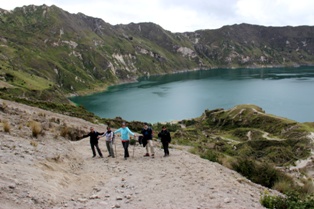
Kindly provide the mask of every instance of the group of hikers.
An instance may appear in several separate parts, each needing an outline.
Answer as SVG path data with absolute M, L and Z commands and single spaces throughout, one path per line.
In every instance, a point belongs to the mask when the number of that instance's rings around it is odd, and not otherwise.
M 101 137 L 105 137 L 106 145 L 109 154 L 108 157 L 115 158 L 115 154 L 113 149 L 114 137 L 116 134 L 120 134 L 123 147 L 124 151 L 124 157 L 125 161 L 129 156 L 129 152 L 128 149 L 130 141 L 130 135 L 132 135 L 135 139 L 136 135 L 127 127 L 125 122 L 123 122 L 122 127 L 113 132 L 109 126 L 107 126 L 107 131 L 102 133 L 95 131 L 92 126 L 89 133 L 80 137 L 83 138 L 90 137 L 90 143 L 93 154 L 93 158 L 96 157 L 96 149 L 100 157 L 104 157 L 98 145 L 98 141 Z M 139 136 L 139 141 L 146 149 L 146 153 L 143 157 L 150 157 L 154 158 L 155 154 L 153 142 L 153 131 L 151 127 L 150 128 L 146 122 Z M 158 137 L 161 141 L 163 146 L 164 152 L 164 157 L 169 156 L 169 144 L 171 141 L 171 137 L 170 133 L 167 129 L 166 126 L 162 126 L 162 130 L 158 133 Z

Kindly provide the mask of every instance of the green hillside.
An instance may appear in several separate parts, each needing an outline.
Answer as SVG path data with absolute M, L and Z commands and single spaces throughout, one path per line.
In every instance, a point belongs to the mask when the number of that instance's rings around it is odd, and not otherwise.
M 49 7 L 45 5 L 39 6 L 31 5 L 17 8 L 12 11 L 0 10 L 0 96 L 4 98 L 16 97 L 41 101 L 68 103 L 67 96 L 104 90 L 107 86 L 123 82 L 135 81 L 138 77 L 146 75 L 173 73 L 178 71 L 187 70 L 215 68 L 293 66 L 306 65 L 313 65 L 314 61 L 313 50 L 314 27 L 305 26 L 299 27 L 267 27 L 243 24 L 223 27 L 216 30 L 203 30 L 186 33 L 172 33 L 153 23 L 145 23 L 122 25 L 111 25 L 100 19 L 87 16 L 83 14 L 71 14 L 55 6 Z

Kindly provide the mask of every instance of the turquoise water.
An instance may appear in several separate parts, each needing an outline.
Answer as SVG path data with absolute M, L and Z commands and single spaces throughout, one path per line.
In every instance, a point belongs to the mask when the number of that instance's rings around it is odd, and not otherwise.
M 218 108 L 228 109 L 240 104 L 254 104 L 261 107 L 268 113 L 298 121 L 299 122 L 314 122 L 314 67 L 301 67 L 299 68 L 251 69 L 216 69 L 204 71 L 187 72 L 178 74 L 159 76 L 152 76 L 148 78 L 142 78 L 136 83 L 119 85 L 110 87 L 108 91 L 87 96 L 70 98 L 72 101 L 83 106 L 88 110 L 103 118 L 112 118 L 119 116 L 129 121 L 136 120 L 154 123 L 158 122 L 187 119 L 200 116 L 206 109 L 212 110 Z

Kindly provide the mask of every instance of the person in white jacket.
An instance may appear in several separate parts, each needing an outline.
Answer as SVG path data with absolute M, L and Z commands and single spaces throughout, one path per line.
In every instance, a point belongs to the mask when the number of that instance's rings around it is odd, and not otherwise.
M 105 137 L 106 142 L 106 146 L 109 153 L 108 157 L 116 158 L 115 157 L 113 148 L 114 138 L 114 134 L 112 130 L 111 132 L 111 129 L 108 125 L 107 130 L 102 136 L 99 137 L 104 137 L 105 135 L 106 139 Z

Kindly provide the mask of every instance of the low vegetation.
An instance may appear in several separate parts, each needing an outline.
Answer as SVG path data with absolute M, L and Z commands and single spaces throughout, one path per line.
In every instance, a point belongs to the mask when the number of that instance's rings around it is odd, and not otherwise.
M 311 205 L 313 200 L 312 196 L 314 189 L 312 181 L 303 172 L 301 180 L 286 173 L 285 168 L 294 165 L 297 160 L 308 158 L 311 154 L 312 144 L 308 137 L 309 132 L 314 132 L 314 126 L 310 123 L 306 124 L 302 124 L 286 119 L 266 114 L 261 108 L 254 105 L 240 105 L 228 110 L 221 109 L 211 110 L 206 110 L 201 117 L 191 120 L 184 120 L 179 123 L 186 128 L 178 128 L 172 134 L 174 139 L 173 143 L 191 146 L 191 152 L 211 161 L 217 162 L 238 172 L 252 181 L 266 187 L 278 190 L 287 196 L 274 197 L 265 195 L 261 200 L 262 204 L 266 207 L 271 208 L 312 208 L 304 205 Z M 272 206 L 281 202 L 285 202 L 286 207 Z M 301 196 L 305 198 L 298 198 Z
M 276 196 L 270 195 L 267 193 L 262 195 L 261 200 L 260 200 L 262 205 L 267 208 L 272 209 L 310 209 L 314 208 L 314 198 L 313 194 L 305 195 L 299 192 L 289 192 L 284 196 Z

